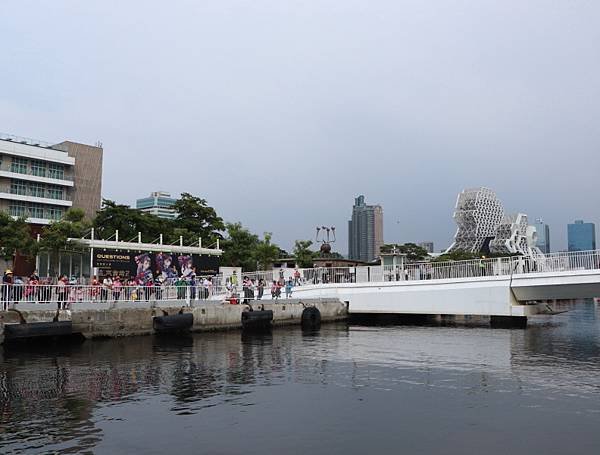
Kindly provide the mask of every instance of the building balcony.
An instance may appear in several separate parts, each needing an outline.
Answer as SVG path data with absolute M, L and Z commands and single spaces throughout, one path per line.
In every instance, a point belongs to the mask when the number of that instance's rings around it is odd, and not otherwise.
M 9 137 L 0 133 L 0 153 L 4 155 L 16 156 L 23 158 L 56 163 L 71 166 L 75 165 L 75 158 L 68 155 L 68 153 L 48 145 L 29 140 L 18 140 L 13 137 Z
M 65 207 L 72 207 L 72 201 L 70 195 L 63 195 L 62 199 L 57 199 L 46 196 L 43 197 L 35 196 L 28 194 L 18 194 L 11 191 L 10 187 L 0 186 L 0 199 L 12 201 L 17 201 L 50 205 Z
M 30 224 L 43 225 L 47 225 L 58 220 L 53 220 L 46 218 L 42 218 L 26 217 L 26 222 Z M 16 216 L 12 216 L 13 219 L 18 219 L 18 217 Z
M 48 172 L 46 171 L 45 175 L 37 175 L 29 171 L 25 173 L 16 172 L 8 165 L 0 165 L 0 177 L 2 177 L 21 180 L 69 187 L 73 187 L 74 183 L 72 177 L 68 175 L 64 175 L 59 178 L 50 177 Z

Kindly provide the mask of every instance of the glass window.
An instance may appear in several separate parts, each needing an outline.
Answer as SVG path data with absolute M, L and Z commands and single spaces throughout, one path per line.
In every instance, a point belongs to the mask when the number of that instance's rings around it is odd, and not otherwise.
M 12 180 L 11 183 L 11 191 L 9 191 L 13 194 L 22 195 L 26 195 L 27 193 L 27 185 L 24 181 L 18 180 Z
M 60 220 L 62 217 L 63 213 L 63 209 L 59 207 L 48 207 L 47 212 L 47 218 L 51 220 Z
M 25 203 L 17 202 L 11 202 L 10 207 L 10 215 L 12 216 L 21 217 L 26 216 L 27 212 L 27 207 Z
M 29 209 L 29 216 L 33 218 L 44 218 L 44 207 L 40 204 L 30 204 Z
M 48 168 L 48 177 L 58 179 L 64 179 L 64 166 L 61 164 L 53 163 L 49 163 Z
M 34 182 L 33 182 L 29 184 L 29 191 L 31 196 L 38 197 L 45 197 L 45 186 L 42 184 Z
M 28 160 L 24 158 L 18 157 L 13 157 L 12 159 L 11 168 L 11 172 L 26 174 L 27 172 Z
M 62 187 L 53 185 L 49 185 L 47 189 L 47 193 L 49 198 L 56 199 L 63 199 L 64 192 Z
M 35 160 L 31 161 L 31 171 L 32 175 L 43 177 L 47 176 L 46 175 L 46 165 L 45 163 L 41 161 L 40 161 Z

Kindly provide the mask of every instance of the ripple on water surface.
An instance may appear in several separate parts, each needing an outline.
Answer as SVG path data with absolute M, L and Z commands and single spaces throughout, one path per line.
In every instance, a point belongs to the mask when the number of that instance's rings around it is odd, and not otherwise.
M 488 453 L 572 452 L 574 439 L 577 453 L 600 446 L 600 324 L 596 305 L 588 302 L 570 306 L 571 312 L 531 321 L 527 329 L 512 330 L 471 327 L 324 325 L 320 331 L 305 335 L 297 328 L 278 328 L 270 335 L 244 335 L 237 332 L 199 334 L 182 338 L 137 337 L 55 346 L 4 348 L 0 371 L 0 453 L 161 453 L 176 450 L 180 453 L 356 453 L 366 452 L 395 453 L 400 446 L 408 453 L 463 453 L 485 445 Z M 560 436 L 566 430 L 571 437 Z

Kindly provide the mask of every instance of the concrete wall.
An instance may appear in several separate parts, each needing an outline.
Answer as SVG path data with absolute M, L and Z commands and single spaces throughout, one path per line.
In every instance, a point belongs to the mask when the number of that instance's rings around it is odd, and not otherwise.
M 103 158 L 103 148 L 69 141 L 66 141 L 56 145 L 61 149 L 67 152 L 69 156 L 75 158 L 74 175 L 74 188 L 72 194 L 73 207 L 80 208 L 84 210 L 87 217 L 92 219 L 100 208 L 101 204 L 102 170 Z
M 109 303 L 87 304 L 74 304 L 72 310 L 61 310 L 59 320 L 71 320 L 74 332 L 81 333 L 87 338 L 141 335 L 153 333 L 153 316 L 163 314 L 161 310 L 165 310 L 170 314 L 176 314 L 181 308 L 186 313 L 191 312 L 194 316 L 193 331 L 203 331 L 241 328 L 241 316 L 246 306 L 225 304 L 203 303 L 188 308 L 183 302 L 171 301 L 168 306 L 161 304 L 154 308 L 147 303 L 125 303 L 115 306 Z M 284 301 L 264 304 L 265 309 L 273 311 L 274 325 L 299 324 L 304 306 L 297 298 Z M 347 317 L 347 308 L 345 304 L 335 299 L 327 300 L 304 300 L 304 304 L 317 306 L 324 322 L 342 320 Z M 19 304 L 19 308 L 27 322 L 47 322 L 52 320 L 56 313 L 55 305 Z M 0 312 L 3 323 L 17 323 L 19 319 L 16 312 Z
M 559 272 L 561 273 L 549 272 L 514 276 L 511 287 L 516 298 L 521 301 L 532 300 L 570 299 L 585 298 L 592 298 L 600 296 L 600 271 L 596 270 L 578 270 L 580 271 Z
M 349 303 L 349 313 L 372 313 L 433 314 L 523 316 L 523 305 L 518 305 L 510 289 L 510 279 L 506 277 L 481 277 L 476 281 L 467 279 L 453 280 L 433 280 L 371 283 L 352 283 L 297 287 L 294 291 L 294 296 L 298 298 L 335 298 Z

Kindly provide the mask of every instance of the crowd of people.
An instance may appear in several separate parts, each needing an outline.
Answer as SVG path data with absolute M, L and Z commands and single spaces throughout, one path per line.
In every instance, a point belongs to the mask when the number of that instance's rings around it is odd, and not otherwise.
M 7 310 L 11 304 L 22 302 L 44 303 L 49 302 L 57 302 L 58 308 L 63 309 L 68 307 L 70 303 L 94 301 L 107 302 L 113 302 L 121 300 L 130 301 L 144 301 L 168 299 L 207 299 L 213 294 L 213 278 L 209 276 L 205 277 L 197 276 L 194 270 L 186 275 L 167 277 L 159 271 L 154 274 L 147 274 L 130 278 L 122 277 L 117 274 L 106 274 L 100 277 L 94 275 L 89 283 L 83 283 L 75 277 L 68 278 L 65 274 L 58 276 L 56 281 L 49 278 L 41 279 L 36 270 L 27 278 L 16 276 L 8 268 L 3 274 L 0 292 L 3 310 Z
M 268 284 L 264 278 L 255 279 L 248 276 L 244 276 L 242 282 L 243 303 L 246 304 L 252 300 L 262 300 Z M 280 272 L 279 279 L 273 280 L 270 286 L 271 299 L 276 300 L 280 299 L 282 294 L 282 289 L 284 289 L 286 298 L 289 299 L 292 297 L 293 288 L 300 284 L 299 279 L 299 273 L 297 269 L 296 270 L 298 276 L 294 275 L 294 279 L 290 277 L 286 280 L 282 269 Z M 237 272 L 234 270 L 231 276 L 225 280 L 225 287 L 227 291 L 227 295 L 226 299 L 231 303 L 238 303 L 239 299 L 238 290 L 238 279 Z

